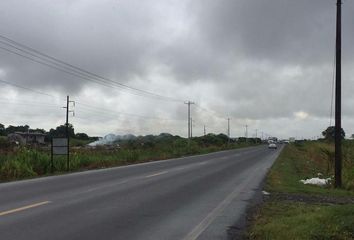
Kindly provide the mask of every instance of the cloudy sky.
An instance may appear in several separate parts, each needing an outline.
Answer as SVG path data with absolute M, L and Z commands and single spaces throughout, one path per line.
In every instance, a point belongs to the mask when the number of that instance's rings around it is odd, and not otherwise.
M 187 136 L 187 101 L 196 102 L 192 105 L 193 135 L 201 135 L 205 124 L 207 132 L 226 133 L 227 118 L 231 118 L 231 136 L 244 136 L 247 124 L 249 136 L 265 134 L 281 137 L 311 138 L 319 135 L 330 123 L 331 95 L 335 41 L 335 0 L 145 0 L 68 0 L 64 1 L 38 0 L 1 0 L 0 6 L 0 123 L 7 125 L 27 124 L 34 128 L 49 129 L 64 123 L 66 94 L 75 102 L 75 117 L 70 118 L 77 132 L 86 132 L 91 135 L 104 135 L 108 133 L 123 134 L 127 133 L 140 134 L 167 132 Z M 343 11 L 343 126 L 348 136 L 354 133 L 354 49 L 354 1 L 344 0 Z M 59 65 L 52 59 L 38 58 L 26 46 L 96 75 Z M 24 45 L 16 45 L 12 40 Z

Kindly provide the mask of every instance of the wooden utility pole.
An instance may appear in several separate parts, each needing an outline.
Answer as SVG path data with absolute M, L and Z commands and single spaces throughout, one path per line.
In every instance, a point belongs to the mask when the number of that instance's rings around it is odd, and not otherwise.
M 336 73 L 335 96 L 335 187 L 337 188 L 341 187 L 342 183 L 341 173 L 342 171 L 342 158 L 341 143 L 342 133 L 341 128 L 342 130 L 341 123 L 341 8 L 342 2 L 341 0 L 337 0 L 337 12 L 336 35 Z

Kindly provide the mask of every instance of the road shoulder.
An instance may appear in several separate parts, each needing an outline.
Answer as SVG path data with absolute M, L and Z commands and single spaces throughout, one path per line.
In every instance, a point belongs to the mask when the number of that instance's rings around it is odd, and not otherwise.
M 347 189 L 334 189 L 331 184 L 322 187 L 316 186 L 305 185 L 299 180 L 319 174 L 330 175 L 331 170 L 326 172 L 328 166 L 326 156 L 322 154 L 324 145 L 323 143 L 307 143 L 303 145 L 289 145 L 276 161 L 268 175 L 265 182 L 264 189 L 270 194 L 263 195 L 260 201 L 247 210 L 247 222 L 244 224 L 248 230 L 237 237 L 232 239 L 354 239 L 354 192 L 350 187 L 350 178 L 345 178 Z M 350 161 L 345 164 L 352 164 Z M 324 179 L 329 176 L 323 176 Z

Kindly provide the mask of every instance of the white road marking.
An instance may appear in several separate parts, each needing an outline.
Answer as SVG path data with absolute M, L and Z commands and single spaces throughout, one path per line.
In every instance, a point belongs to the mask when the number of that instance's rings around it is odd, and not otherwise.
M 164 171 L 160 172 L 153 174 L 145 176 L 145 178 L 148 178 L 157 176 L 165 174 L 169 172 L 170 171 Z
M 15 213 L 21 211 L 22 211 L 32 208 L 38 207 L 42 205 L 44 205 L 50 203 L 50 201 L 43 201 L 45 202 L 41 202 L 29 205 L 14 209 L 5 211 L 4 212 L 0 212 L 0 216 L 9 215 L 7 214 Z

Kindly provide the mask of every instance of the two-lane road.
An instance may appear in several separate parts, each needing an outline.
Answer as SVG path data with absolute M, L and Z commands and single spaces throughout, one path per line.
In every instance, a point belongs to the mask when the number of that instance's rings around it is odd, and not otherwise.
M 0 184 L 0 240 L 9 240 L 86 239 L 117 239 L 132 240 L 137 239 L 154 240 L 227 239 L 227 228 L 235 223 L 243 214 L 247 205 L 247 200 L 251 199 L 255 191 L 281 150 L 270 150 L 265 146 L 226 151 L 209 154 L 100 170 Z

